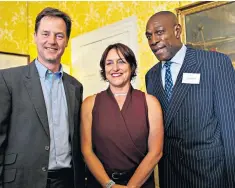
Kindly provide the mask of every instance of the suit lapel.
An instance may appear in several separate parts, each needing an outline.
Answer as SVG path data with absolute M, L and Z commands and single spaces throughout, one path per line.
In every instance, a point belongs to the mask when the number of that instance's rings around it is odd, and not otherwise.
M 65 72 L 63 78 L 63 83 L 65 91 L 66 98 L 67 102 L 68 110 L 68 115 L 69 127 L 69 131 L 71 138 L 73 138 L 74 130 L 74 121 L 73 116 L 74 118 L 75 104 L 75 87 L 69 82 L 69 78 L 67 74 Z
M 156 68 L 154 72 L 153 73 L 151 81 L 152 79 L 153 81 L 153 88 L 152 86 L 153 90 L 153 94 L 155 97 L 156 95 L 158 99 L 161 103 L 162 108 L 165 113 L 167 111 L 168 103 L 166 96 L 166 94 L 162 84 L 162 79 L 161 74 L 162 64 L 160 63 L 158 63 Z
M 198 73 L 201 63 L 196 61 L 196 57 L 195 50 L 188 48 L 187 47 L 186 55 L 182 66 L 179 73 L 174 87 L 171 101 L 174 101 L 170 103 L 170 104 L 165 117 L 166 120 L 165 125 L 165 130 L 167 130 L 168 129 L 173 117 L 175 116 L 181 106 L 181 105 L 191 86 L 191 84 L 182 84 L 183 73 Z
M 39 118 L 45 131 L 48 136 L 50 135 L 49 130 L 48 120 L 46 107 L 42 89 L 41 86 L 39 75 L 34 61 L 28 66 L 26 67 L 24 71 L 25 75 L 24 81 L 26 88 L 27 89 L 32 102 Z

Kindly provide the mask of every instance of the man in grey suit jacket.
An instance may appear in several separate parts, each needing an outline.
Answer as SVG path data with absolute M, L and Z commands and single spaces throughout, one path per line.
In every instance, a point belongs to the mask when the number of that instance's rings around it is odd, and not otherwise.
M 80 146 L 79 128 L 80 120 L 80 109 L 82 98 L 83 87 L 77 80 L 64 72 L 60 61 L 69 40 L 71 29 L 71 20 L 69 16 L 57 9 L 51 8 L 46 8 L 38 14 L 36 19 L 34 36 L 37 47 L 38 57 L 29 65 L 0 71 L 0 172 L 0 187 L 9 188 L 84 188 L 84 165 L 81 153 Z
M 223 54 L 216 52 L 211 52 L 189 48 L 182 44 L 180 37 L 181 32 L 181 28 L 175 15 L 168 11 L 163 11 L 155 14 L 149 19 L 146 29 L 146 35 L 151 49 L 160 62 L 151 68 L 146 75 L 146 85 L 148 93 L 157 97 L 162 106 L 164 114 L 164 125 L 165 133 L 163 157 L 159 163 L 159 179 L 161 188 L 234 188 L 235 186 L 235 79 L 235 72 L 229 57 Z

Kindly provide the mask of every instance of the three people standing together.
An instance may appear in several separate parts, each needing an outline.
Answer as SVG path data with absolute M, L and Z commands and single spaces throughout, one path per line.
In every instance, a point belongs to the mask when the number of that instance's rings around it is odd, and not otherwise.
M 162 11 L 155 14 L 148 20 L 145 33 L 151 49 L 159 62 L 150 69 L 146 75 L 146 86 L 148 94 L 133 88 L 130 81 L 136 76 L 137 62 L 134 54 L 128 46 L 118 43 L 109 45 L 104 52 L 100 61 L 101 77 L 110 84 L 107 90 L 86 98 L 82 104 L 83 85 L 71 76 L 65 73 L 61 64 L 61 58 L 68 43 L 71 31 L 71 19 L 66 13 L 54 8 L 46 8 L 37 15 L 34 36 L 38 54 L 37 58 L 29 65 L 0 71 L 0 188 L 85 188 L 85 162 L 89 170 L 87 188 L 97 188 L 101 187 L 110 188 L 126 187 L 131 188 L 155 188 L 153 173 L 155 166 L 159 161 L 159 176 L 161 188 L 194 188 L 235 187 L 235 151 L 233 147 L 235 143 L 235 73 L 230 59 L 226 55 L 216 52 L 211 52 L 189 48 L 181 43 L 181 27 L 173 13 L 168 11 Z

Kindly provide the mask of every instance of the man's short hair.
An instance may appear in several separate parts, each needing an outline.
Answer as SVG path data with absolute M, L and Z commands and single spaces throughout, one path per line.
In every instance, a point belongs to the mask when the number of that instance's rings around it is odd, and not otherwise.
M 48 7 L 44 9 L 37 15 L 35 22 L 35 33 L 37 33 L 40 23 L 41 19 L 44 17 L 57 17 L 63 19 L 66 25 L 66 34 L 68 38 L 69 39 L 71 31 L 71 27 L 72 23 L 71 24 L 71 19 L 67 14 L 63 12 L 58 9 L 49 7 Z

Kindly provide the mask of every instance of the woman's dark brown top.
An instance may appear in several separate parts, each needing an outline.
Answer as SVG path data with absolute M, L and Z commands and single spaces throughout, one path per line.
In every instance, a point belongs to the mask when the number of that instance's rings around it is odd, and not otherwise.
M 131 87 L 126 97 L 125 101 L 121 110 L 109 87 L 107 90 L 97 94 L 96 97 L 92 113 L 92 139 L 93 149 L 96 155 L 99 159 L 108 173 L 109 170 L 116 171 L 126 171 L 137 168 L 147 153 L 148 151 L 148 138 L 149 132 L 148 113 L 146 99 L 144 93 Z M 142 187 L 147 188 L 154 188 L 153 173 L 149 179 Z M 88 181 L 91 187 L 100 187 L 96 184 Z M 90 181 L 95 181 L 92 177 Z

